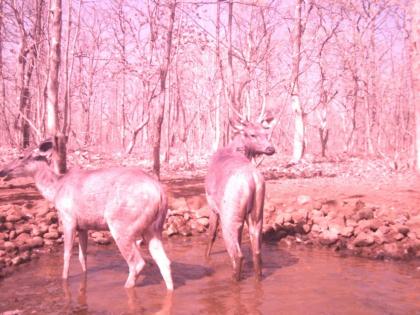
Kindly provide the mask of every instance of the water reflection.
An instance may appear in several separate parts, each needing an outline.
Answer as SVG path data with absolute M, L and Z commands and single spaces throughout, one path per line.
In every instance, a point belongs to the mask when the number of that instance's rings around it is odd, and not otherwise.
M 259 282 L 255 280 L 249 243 L 244 243 L 245 261 L 243 271 L 243 280 L 239 283 L 233 280 L 230 261 L 221 240 L 216 241 L 214 251 L 207 261 L 203 256 L 206 240 L 194 239 L 172 239 L 165 244 L 169 255 L 173 262 L 172 266 L 175 288 L 173 293 L 167 291 L 157 267 L 150 257 L 144 255 L 148 263 L 138 278 L 136 288 L 128 289 L 123 288 L 128 267 L 115 247 L 90 247 L 88 258 L 88 270 L 87 275 L 82 272 L 77 260 L 77 252 L 72 258 L 69 281 L 61 281 L 62 253 L 46 255 L 22 267 L 10 277 L 0 281 L 0 313 L 18 309 L 24 314 L 221 314 L 357 314 L 420 314 L 420 301 L 417 296 L 420 291 L 420 263 L 385 263 L 351 257 L 345 258 L 335 257 L 333 252 L 298 248 L 285 248 L 275 244 L 263 244 L 263 279 Z

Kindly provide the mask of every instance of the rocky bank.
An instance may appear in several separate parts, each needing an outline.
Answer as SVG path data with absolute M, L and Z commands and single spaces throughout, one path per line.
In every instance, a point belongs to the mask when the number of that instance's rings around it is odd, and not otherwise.
M 414 216 L 407 212 L 391 211 L 357 199 L 352 202 L 345 200 L 314 200 L 308 195 L 298 195 L 293 206 L 284 207 L 282 200 L 273 198 L 266 201 L 263 234 L 264 241 L 280 241 L 290 245 L 291 243 L 327 247 L 343 253 L 378 259 L 420 259 L 420 215 Z M 28 202 L 21 205 L 0 205 L 0 275 L 5 276 L 13 271 L 15 266 L 22 264 L 46 252 L 61 249 L 63 239 L 56 209 L 48 202 L 42 200 L 34 202 Z M 180 197 L 172 200 L 164 228 L 164 237 L 189 237 L 206 232 L 209 224 L 207 206 L 201 202 L 188 202 L 189 198 Z M 109 233 L 92 231 L 90 235 L 91 240 L 99 245 L 107 245 L 113 241 Z

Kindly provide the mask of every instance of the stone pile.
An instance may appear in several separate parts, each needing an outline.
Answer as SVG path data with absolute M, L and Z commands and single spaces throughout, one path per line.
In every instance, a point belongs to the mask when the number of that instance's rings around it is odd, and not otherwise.
M 36 202 L 35 205 L 29 203 L 22 206 L 18 205 L 6 205 L 0 206 L 0 278 L 13 270 L 13 267 L 29 261 L 41 252 L 49 251 L 53 249 L 55 245 L 63 243 L 62 227 L 59 223 L 57 211 L 52 205 L 45 201 Z M 208 211 L 206 207 L 193 211 L 189 210 L 186 206 L 182 209 L 168 210 L 167 219 L 164 226 L 164 236 L 171 237 L 176 235 L 183 236 L 190 236 L 200 234 L 206 231 L 209 223 L 208 215 Z M 113 242 L 112 237 L 108 231 L 90 231 L 89 236 L 92 241 L 100 245 L 107 245 Z M 37 209 L 33 209 L 36 205 Z
M 267 214 L 264 227 L 264 239 L 269 240 L 279 240 L 283 239 L 288 242 L 293 241 L 300 243 L 326 246 L 342 252 L 377 259 L 383 259 L 387 258 L 398 259 L 420 258 L 420 215 L 412 216 L 407 212 L 396 211 L 395 209 L 385 209 L 378 206 L 366 204 L 360 200 L 353 201 L 345 200 L 325 200 L 317 202 L 312 202 L 310 196 L 299 196 L 295 206 L 283 208 L 281 204 L 268 203 L 266 210 Z
M 56 210 L 45 202 L 41 202 L 36 204 L 41 210 L 32 209 L 33 205 L 29 203 L 22 206 L 16 205 L 4 205 L 0 207 L 0 276 L 6 272 L 6 267 L 15 266 L 27 261 L 38 254 L 41 248 L 49 247 L 58 243 L 62 243 L 62 231 L 58 223 L 58 216 Z M 37 211 L 37 216 L 32 214 Z
M 267 240 L 323 246 L 348 254 L 378 259 L 401 259 L 420 258 L 420 215 L 415 216 L 393 209 L 385 209 L 378 206 L 366 204 L 360 200 L 330 200 L 314 201 L 308 196 L 297 196 L 295 204 L 286 207 L 280 200 L 271 199 L 266 201 L 263 231 L 263 238 Z M 62 229 L 59 224 L 57 212 L 53 206 L 45 201 L 38 201 L 33 205 L 28 203 L 22 206 L 16 205 L 0 205 L 0 277 L 12 271 L 14 267 L 30 260 L 41 252 L 49 251 L 63 243 Z M 209 209 L 201 204 L 199 209 L 195 209 L 185 202 L 184 198 L 180 198 L 171 204 L 164 227 L 164 237 L 182 236 L 187 237 L 201 234 L 207 231 L 209 224 Z M 106 245 L 113 242 L 110 232 L 92 231 L 88 234 L 92 241 L 100 245 Z

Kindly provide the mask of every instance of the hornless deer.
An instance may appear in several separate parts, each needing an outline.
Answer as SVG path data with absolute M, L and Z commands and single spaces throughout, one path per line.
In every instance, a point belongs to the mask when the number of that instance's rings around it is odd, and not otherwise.
M 88 230 L 105 230 L 109 229 L 122 255 L 125 259 L 129 267 L 129 274 L 125 284 L 126 288 L 134 287 L 136 279 L 145 264 L 136 243 L 140 239 L 148 243 L 149 250 L 160 270 L 168 290 L 173 290 L 173 284 L 169 260 L 165 252 L 161 241 L 163 226 L 167 211 L 167 200 L 165 192 L 159 182 L 137 168 L 116 167 L 96 170 L 72 170 L 63 175 L 56 175 L 49 166 L 49 160 L 54 144 L 50 141 L 44 141 L 39 147 L 28 154 L 23 158 L 11 164 L 0 172 L 0 177 L 32 176 L 39 191 L 48 200 L 53 202 L 58 211 L 63 226 L 64 244 L 64 264 L 62 278 L 68 279 L 69 263 L 75 235 L 77 230 L 79 237 L 79 259 L 83 272 L 86 272 L 86 256 L 88 236 Z
M 253 255 L 254 269 L 258 280 L 261 276 L 261 249 L 265 182 L 261 173 L 251 161 L 252 158 L 262 154 L 271 155 L 276 152 L 269 140 L 269 131 L 276 121 L 272 119 L 262 119 L 257 123 L 246 121 L 230 122 L 235 132 L 235 136 L 229 145 L 218 150 L 211 158 L 205 182 L 207 201 L 211 209 L 210 222 L 210 240 L 205 254 L 209 256 L 216 237 L 219 220 L 221 223 L 222 235 L 233 266 L 235 279 L 239 281 L 242 267 L 243 255 L 240 247 L 244 220 L 248 225 Z

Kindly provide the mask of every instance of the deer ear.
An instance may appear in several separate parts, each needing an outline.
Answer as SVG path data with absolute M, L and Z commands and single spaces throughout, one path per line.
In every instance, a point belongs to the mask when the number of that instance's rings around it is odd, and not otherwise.
M 265 119 L 261 122 L 262 126 L 266 129 L 270 129 L 273 128 L 276 124 L 277 123 L 277 119 L 273 117 L 269 117 Z
M 40 153 L 42 154 L 42 153 L 44 154 L 50 151 L 53 147 L 53 143 L 51 139 L 47 139 L 42 142 L 41 143 L 38 148 Z

